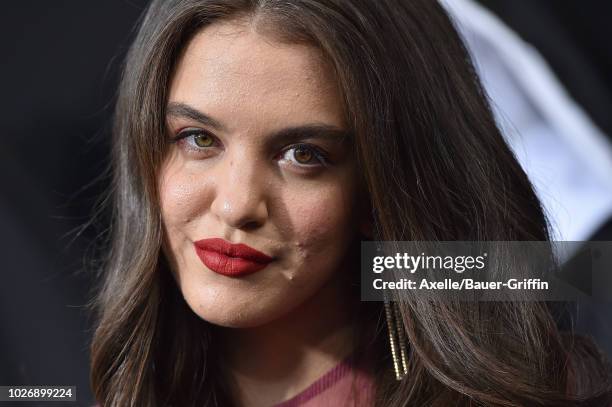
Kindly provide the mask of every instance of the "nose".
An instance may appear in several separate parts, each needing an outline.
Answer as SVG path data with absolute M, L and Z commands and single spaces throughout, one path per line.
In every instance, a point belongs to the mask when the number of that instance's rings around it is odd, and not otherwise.
M 215 197 L 211 205 L 211 211 L 220 221 L 233 228 L 242 229 L 252 229 L 260 227 L 266 222 L 268 215 L 267 193 L 262 165 L 257 159 L 251 159 L 244 155 L 225 158 L 223 164 L 218 167 L 219 174 Z

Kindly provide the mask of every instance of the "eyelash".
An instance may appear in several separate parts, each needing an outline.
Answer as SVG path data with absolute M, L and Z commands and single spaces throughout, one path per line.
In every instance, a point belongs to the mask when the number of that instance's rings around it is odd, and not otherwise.
M 171 142 L 183 145 L 187 143 L 187 148 L 191 151 L 197 152 L 201 152 L 206 149 L 209 149 L 214 147 L 218 147 L 220 143 L 218 139 L 212 134 L 208 132 L 201 129 L 185 129 L 179 131 L 176 136 L 172 138 Z M 202 147 L 195 145 L 194 137 L 198 135 L 204 135 L 208 136 L 212 138 L 215 144 L 212 146 L 206 147 Z M 191 144 L 186 140 L 191 140 L 192 142 Z
M 220 143 L 217 137 L 207 131 L 200 129 L 186 129 L 180 130 L 170 142 L 184 145 L 187 144 L 186 148 L 195 152 L 202 152 L 205 150 L 218 147 Z M 326 167 L 330 166 L 329 156 L 327 152 L 311 144 L 305 143 L 296 143 L 285 148 L 274 158 L 282 158 L 289 151 L 299 149 L 309 150 L 318 162 L 314 164 L 302 164 L 293 162 L 292 165 L 304 168 L 315 167 L 319 165 L 323 167 Z M 210 137 L 214 140 L 214 145 L 207 147 L 201 147 L 196 145 L 193 138 L 198 135 L 205 135 Z M 192 140 L 191 144 L 186 140 Z
M 282 150 L 280 154 L 278 154 L 282 157 L 289 151 L 293 150 L 302 149 L 308 150 L 312 153 L 314 157 L 319 163 L 309 164 L 294 163 L 293 165 L 306 168 L 310 167 L 314 167 L 319 165 L 327 168 L 330 164 L 329 157 L 327 153 L 321 149 L 313 145 L 305 143 L 297 143 L 299 144 L 294 144 Z

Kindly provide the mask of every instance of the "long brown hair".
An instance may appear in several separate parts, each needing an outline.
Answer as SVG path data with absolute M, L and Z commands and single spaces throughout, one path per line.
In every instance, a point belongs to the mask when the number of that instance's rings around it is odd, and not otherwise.
M 372 214 L 375 240 L 548 240 L 547 222 L 529 181 L 500 134 L 465 49 L 444 10 L 432 0 L 154 0 L 144 15 L 126 60 L 116 107 L 113 149 L 113 225 L 102 288 L 95 302 L 98 320 L 92 346 L 91 381 L 96 398 L 103 406 L 231 406 L 226 385 L 217 373 L 222 366 L 216 355 L 211 325 L 191 312 L 172 279 L 161 249 L 162 231 L 156 184 L 157 173 L 164 156 L 165 108 L 169 79 L 179 54 L 196 31 L 223 18 L 252 17 L 259 31 L 289 43 L 307 43 L 322 50 L 335 70 Z M 444 303 L 425 301 L 402 294 L 397 298 L 410 347 L 409 373 L 400 383 L 392 375 L 382 319 L 383 304 L 369 303 L 362 323 L 375 335 L 363 345 L 377 358 L 377 406 L 433 405 L 542 406 L 610 405 L 610 372 L 593 346 L 558 329 L 550 304 L 534 302 Z

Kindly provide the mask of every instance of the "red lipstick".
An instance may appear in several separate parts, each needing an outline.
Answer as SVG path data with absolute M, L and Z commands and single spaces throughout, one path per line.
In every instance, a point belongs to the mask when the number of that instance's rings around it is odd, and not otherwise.
M 206 267 L 217 273 L 227 276 L 234 277 L 238 277 L 256 272 L 266 267 L 270 262 L 275 259 L 245 244 L 233 244 L 221 238 L 212 238 L 210 239 L 205 239 L 194 242 L 196 253 Z

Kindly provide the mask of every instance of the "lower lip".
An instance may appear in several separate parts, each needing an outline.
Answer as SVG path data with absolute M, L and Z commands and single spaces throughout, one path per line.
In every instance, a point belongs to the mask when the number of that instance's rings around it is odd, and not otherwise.
M 205 265 L 214 272 L 227 276 L 234 277 L 238 277 L 254 273 L 266 267 L 270 263 L 260 263 L 240 257 L 230 257 L 219 252 L 206 250 L 196 247 L 196 252 L 198 256 Z

